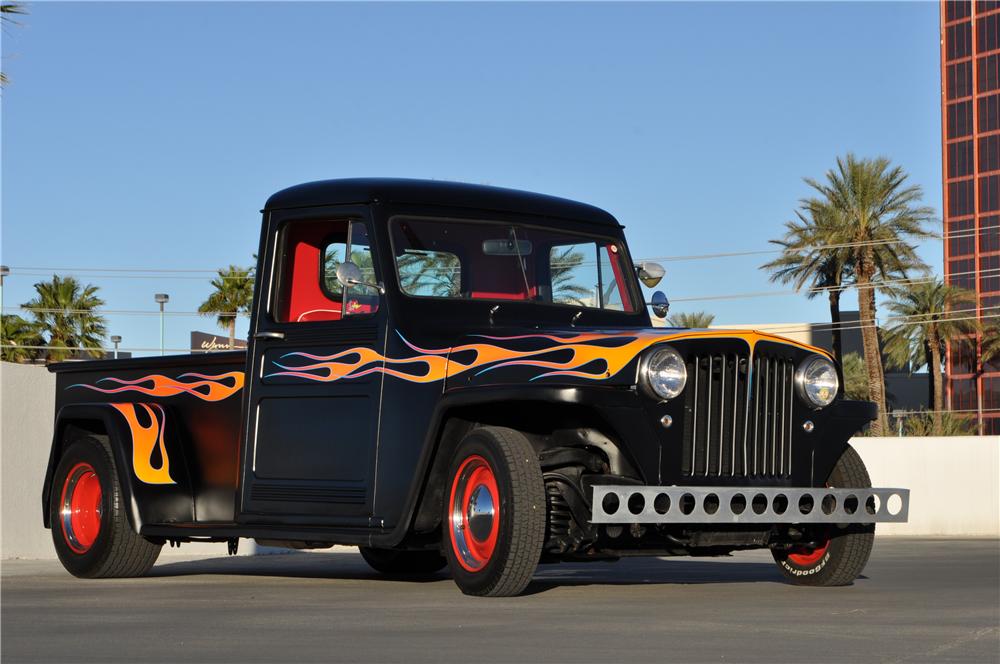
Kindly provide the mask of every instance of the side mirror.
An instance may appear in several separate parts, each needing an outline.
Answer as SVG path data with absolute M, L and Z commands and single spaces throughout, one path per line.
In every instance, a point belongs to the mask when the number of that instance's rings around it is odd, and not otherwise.
M 349 286 L 363 283 L 362 282 L 363 275 L 359 267 L 354 263 L 350 261 L 345 261 L 338 265 L 336 271 L 336 277 L 342 286 Z
M 375 289 L 381 294 L 385 292 L 384 287 L 380 284 L 367 283 L 363 279 L 363 275 L 360 268 L 356 264 L 351 261 L 344 261 L 337 266 L 336 275 L 338 281 L 342 286 L 347 287 L 359 285 Z
M 670 305 L 668 298 L 662 291 L 657 291 L 653 293 L 651 300 L 651 306 L 653 313 L 657 318 L 664 319 L 667 315 Z
M 662 265 L 654 262 L 643 262 L 637 268 L 638 277 L 643 284 L 648 288 L 652 288 L 659 284 L 665 274 L 665 270 Z

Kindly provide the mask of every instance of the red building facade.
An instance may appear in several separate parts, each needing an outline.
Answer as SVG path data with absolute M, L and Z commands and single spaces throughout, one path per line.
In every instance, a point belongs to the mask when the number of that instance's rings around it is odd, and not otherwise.
M 944 199 L 944 261 L 946 282 L 976 292 L 978 313 L 985 324 L 1000 324 L 1000 0 L 943 0 L 941 5 L 942 119 Z M 947 391 L 952 410 L 975 411 L 982 407 L 985 434 L 1000 434 L 1000 357 L 984 364 L 980 360 L 978 343 L 964 346 L 954 344 L 947 356 Z

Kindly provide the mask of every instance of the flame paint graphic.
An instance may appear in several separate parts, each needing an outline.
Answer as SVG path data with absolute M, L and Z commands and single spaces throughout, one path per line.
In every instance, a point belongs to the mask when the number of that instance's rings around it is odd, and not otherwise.
M 137 478 L 146 484 L 176 484 L 169 473 L 169 459 L 164 441 L 166 415 L 160 404 L 130 403 L 112 403 L 111 405 L 123 415 L 131 431 L 132 437 L 132 452 L 133 469 Z M 138 422 L 136 407 L 144 409 L 151 421 L 150 427 L 143 426 Z M 158 446 L 162 462 L 159 468 L 152 466 L 152 454 Z M 159 413 L 159 418 L 154 410 Z
M 439 349 L 425 349 L 412 344 L 397 331 L 404 343 L 419 355 L 407 358 L 386 357 L 367 347 L 352 348 L 335 354 L 323 356 L 300 352 L 287 353 L 280 358 L 302 358 L 312 363 L 292 365 L 273 362 L 280 370 L 264 377 L 287 376 L 322 382 L 329 382 L 360 377 L 375 373 L 382 373 L 415 383 L 437 382 L 475 369 L 477 376 L 503 367 L 528 366 L 543 369 L 531 381 L 552 377 L 571 377 L 590 380 L 604 380 L 615 376 L 643 350 L 654 344 L 666 341 L 704 337 L 717 338 L 739 338 L 747 342 L 752 353 L 757 342 L 767 340 L 800 346 L 822 353 L 826 352 L 786 339 L 752 331 L 718 331 L 697 330 L 674 333 L 650 332 L 620 333 L 586 333 L 563 336 L 547 334 L 532 334 L 504 337 L 474 335 L 480 338 L 497 343 L 528 340 L 549 342 L 542 347 L 529 350 L 517 350 L 493 343 L 474 343 Z M 406 365 L 422 365 L 422 373 L 408 373 L 397 368 Z M 545 355 L 561 351 L 570 355 L 562 360 L 545 359 Z M 455 358 L 465 353 L 472 353 L 472 358 L 462 363 Z
M 99 387 L 95 385 L 81 384 L 70 385 L 65 389 L 76 388 L 83 388 L 107 394 L 115 394 L 125 392 L 137 392 L 156 397 L 168 397 L 184 394 L 188 394 L 209 402 L 221 401 L 238 392 L 244 386 L 244 373 L 240 370 L 217 375 L 206 375 L 198 373 L 187 373 L 175 378 L 155 374 L 132 380 L 126 380 L 114 377 L 101 378 L 96 383 L 106 383 L 117 384 L 117 387 Z M 186 378 L 196 380 L 185 382 L 181 380 Z M 231 380 L 231 385 L 224 382 Z

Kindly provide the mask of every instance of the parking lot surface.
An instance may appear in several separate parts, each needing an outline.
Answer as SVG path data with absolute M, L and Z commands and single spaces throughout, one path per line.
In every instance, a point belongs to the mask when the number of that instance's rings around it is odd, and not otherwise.
M 541 565 L 525 597 L 480 600 L 462 595 L 445 573 L 418 581 L 387 579 L 370 570 L 354 551 L 190 560 L 163 556 L 148 578 L 88 581 L 72 578 L 54 561 L 4 561 L 2 567 L 2 661 L 122 661 L 275 662 L 279 661 L 466 662 L 998 662 L 1000 656 L 1000 541 L 879 540 L 865 575 L 850 587 L 823 589 L 786 585 L 766 552 L 748 552 L 721 559 L 629 559 L 614 563 Z

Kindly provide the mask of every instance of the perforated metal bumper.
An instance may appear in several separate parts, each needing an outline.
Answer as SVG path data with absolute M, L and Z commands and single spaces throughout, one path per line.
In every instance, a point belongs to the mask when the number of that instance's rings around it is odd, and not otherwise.
M 593 486 L 592 522 L 597 524 L 664 523 L 726 523 L 731 524 L 754 523 L 850 523 L 907 522 L 909 490 L 892 488 L 865 488 L 705 487 L 681 487 L 617 486 Z

